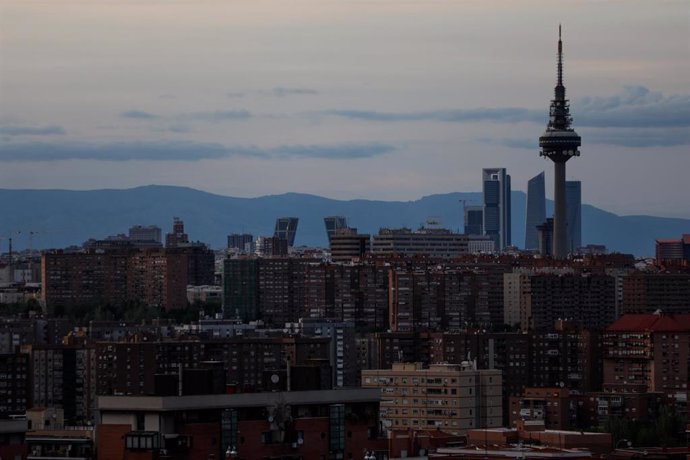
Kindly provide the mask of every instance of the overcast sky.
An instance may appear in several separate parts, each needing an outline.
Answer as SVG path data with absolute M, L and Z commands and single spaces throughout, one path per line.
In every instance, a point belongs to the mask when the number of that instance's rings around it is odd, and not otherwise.
M 481 190 L 481 167 L 507 167 L 515 189 L 525 190 L 528 179 L 545 169 L 548 195 L 552 195 L 552 164 L 538 156 L 537 139 L 544 129 L 555 82 L 557 29 L 563 23 L 566 86 L 576 129 L 582 137 L 582 155 L 568 163 L 566 177 L 583 181 L 583 201 L 619 213 L 690 217 L 690 7 L 687 1 L 605 1 L 323 0 L 65 1 L 0 0 L 0 188 L 122 188 L 150 184 L 183 185 L 234 197 L 301 191 L 341 199 L 360 198 L 408 200 L 435 193 Z

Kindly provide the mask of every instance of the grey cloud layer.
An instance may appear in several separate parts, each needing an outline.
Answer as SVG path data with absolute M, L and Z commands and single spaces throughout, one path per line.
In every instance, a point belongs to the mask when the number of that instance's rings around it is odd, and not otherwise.
M 577 119 L 577 123 L 584 126 L 603 127 L 690 127 L 690 95 L 674 95 L 666 96 L 659 92 L 653 92 L 642 86 L 627 87 L 619 94 L 609 97 L 602 97 L 584 98 L 572 105 L 575 113 L 581 112 Z
M 394 146 L 376 143 L 361 144 L 307 145 L 286 145 L 269 148 L 263 148 L 255 146 L 227 146 L 211 143 L 199 143 L 186 141 L 162 142 L 117 142 L 101 144 L 75 143 L 0 143 L 0 161 L 17 162 L 38 162 L 68 160 L 125 161 L 195 161 L 207 159 L 219 159 L 234 156 L 243 156 L 267 159 L 311 158 L 332 159 L 355 159 L 368 158 L 384 154 L 395 150 Z
M 690 127 L 690 95 L 674 95 L 666 96 L 659 92 L 653 92 L 642 86 L 624 87 L 621 93 L 608 97 L 591 97 L 583 98 L 571 104 L 576 126 L 605 128 L 677 127 Z M 545 100 L 545 108 L 538 110 L 512 107 L 460 109 L 455 110 L 388 112 L 343 109 L 322 111 L 320 114 L 362 120 L 388 122 L 412 121 L 469 122 L 480 122 L 484 121 L 504 123 L 521 122 L 545 123 L 548 115 Z
M 483 121 L 506 122 L 518 122 L 525 121 L 540 122 L 546 120 L 543 111 L 538 111 L 521 108 L 477 108 L 475 109 L 465 109 L 411 112 L 386 112 L 351 110 L 332 110 L 320 112 L 323 114 L 355 119 L 362 119 L 372 121 L 431 121 L 454 122 L 474 122 Z
M 66 133 L 63 128 L 58 126 L 31 127 L 21 126 L 0 126 L 0 135 L 14 136 L 27 135 L 62 135 Z
M 586 149 L 587 144 L 602 144 L 635 148 L 654 147 L 671 147 L 685 145 L 690 145 L 690 132 L 684 128 L 671 128 L 667 129 L 653 128 L 642 129 L 630 128 L 612 128 L 591 129 L 580 130 L 583 140 L 583 148 Z M 484 138 L 476 139 L 480 142 L 501 145 L 506 147 L 520 149 L 539 150 L 537 136 L 533 138 L 508 138 L 492 139 Z
M 251 118 L 251 113 L 246 110 L 230 110 L 204 111 L 184 113 L 171 116 L 164 116 L 137 110 L 131 110 L 120 113 L 121 117 L 126 118 L 146 120 L 166 120 L 186 122 L 196 121 L 201 122 L 217 122 L 233 120 L 245 120 Z
M 318 94 L 318 91 L 312 89 L 306 88 L 300 88 L 280 87 L 276 87 L 272 89 L 271 94 L 277 97 L 284 97 L 290 95 L 314 95 Z

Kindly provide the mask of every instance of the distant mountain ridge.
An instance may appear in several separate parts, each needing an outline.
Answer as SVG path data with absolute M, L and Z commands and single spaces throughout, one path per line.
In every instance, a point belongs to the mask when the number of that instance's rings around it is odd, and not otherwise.
M 171 229 L 173 216 L 183 218 L 189 238 L 210 244 L 214 248 L 225 247 L 227 234 L 245 232 L 255 235 L 272 235 L 275 217 L 294 216 L 300 218 L 296 240 L 296 245 L 327 246 L 323 217 L 330 215 L 344 215 L 350 225 L 366 233 L 376 233 L 380 227 L 418 227 L 431 217 L 440 220 L 442 225 L 455 231 L 462 231 L 462 199 L 468 204 L 481 202 L 482 196 L 480 192 L 465 192 L 431 195 L 412 201 L 336 200 L 308 194 L 290 193 L 252 198 L 227 197 L 184 187 L 151 185 L 128 189 L 109 189 L 85 191 L 53 190 L 20 190 L 0 189 L 0 252 L 7 252 L 7 237 L 12 235 L 15 249 L 28 248 L 28 232 L 33 231 L 33 247 L 37 249 L 58 248 L 81 243 L 90 238 L 100 239 L 118 233 L 126 233 L 131 225 L 159 225 L 165 234 Z M 590 205 L 582 205 L 583 244 L 605 244 L 609 249 L 641 256 L 654 255 L 654 239 L 690 233 L 690 219 L 643 216 L 619 216 Z M 525 192 L 514 191 L 512 195 L 512 242 L 520 248 L 524 243 L 525 209 Z M 549 200 L 546 207 L 550 215 L 552 204 Z

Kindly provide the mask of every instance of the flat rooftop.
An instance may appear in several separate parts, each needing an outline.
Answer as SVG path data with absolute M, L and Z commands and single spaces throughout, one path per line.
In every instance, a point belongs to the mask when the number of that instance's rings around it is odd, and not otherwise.
M 320 390 L 308 391 L 276 392 L 175 396 L 98 396 L 98 403 L 99 411 L 119 412 L 124 411 L 150 411 L 157 412 L 252 407 L 258 407 L 281 403 L 292 405 L 310 405 L 369 402 L 379 402 L 381 398 L 380 388 L 366 389 Z

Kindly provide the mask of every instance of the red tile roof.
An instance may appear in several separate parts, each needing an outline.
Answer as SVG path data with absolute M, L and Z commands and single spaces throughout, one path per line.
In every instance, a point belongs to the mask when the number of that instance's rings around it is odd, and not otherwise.
M 618 332 L 641 332 L 645 331 L 664 332 L 690 332 L 690 314 L 662 314 L 625 314 L 607 328 L 607 331 Z

